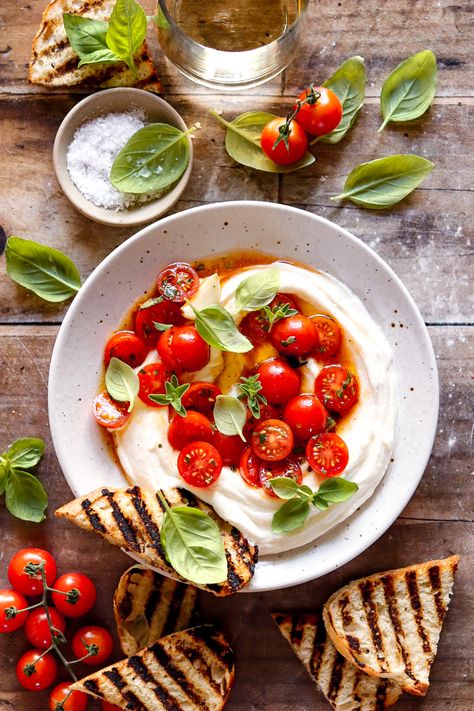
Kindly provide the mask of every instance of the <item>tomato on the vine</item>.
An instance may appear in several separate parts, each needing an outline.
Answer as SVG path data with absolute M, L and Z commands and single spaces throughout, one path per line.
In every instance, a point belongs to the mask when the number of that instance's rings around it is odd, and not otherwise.
M 262 388 L 260 392 L 267 400 L 269 404 L 275 405 L 284 404 L 292 397 L 298 394 L 300 390 L 300 374 L 296 371 L 283 359 L 276 357 L 267 360 L 260 364 L 257 370 Z
M 284 409 L 283 418 L 291 428 L 296 438 L 305 441 L 310 437 L 323 431 L 326 425 L 327 414 L 325 409 L 319 400 L 315 395 L 305 393 L 296 396 L 289 401 Z
M 306 356 L 315 348 L 317 341 L 317 332 L 311 320 L 302 314 L 297 314 L 280 320 L 274 325 L 270 335 L 271 342 L 278 352 L 286 355 L 300 357 Z
M 315 393 L 327 409 L 343 414 L 347 412 L 358 401 L 359 391 L 359 386 L 357 376 L 346 368 L 340 365 L 330 365 L 322 368 L 315 380 Z
M 123 330 L 115 333 L 109 338 L 105 348 L 104 358 L 105 366 L 107 367 L 112 357 L 115 357 L 134 368 L 140 365 L 145 359 L 147 355 L 147 348 L 144 343 L 133 331 L 127 330 Z
M 279 498 L 274 491 L 270 483 L 270 479 L 283 477 L 292 479 L 299 485 L 302 483 L 303 475 L 299 462 L 291 456 L 280 461 L 274 462 L 262 462 L 259 472 L 259 477 L 261 485 L 267 494 L 274 498 Z
M 222 458 L 223 465 L 228 466 L 238 466 L 242 452 L 245 447 L 245 443 L 239 435 L 225 435 L 216 429 L 213 430 L 212 443 L 214 447 L 218 450 Z
M 307 149 L 308 143 L 306 135 L 301 125 L 292 119 L 288 124 L 286 119 L 277 117 L 268 122 L 262 130 L 260 141 L 261 147 L 265 155 L 278 165 L 289 165 L 298 162 L 304 155 Z
M 315 357 L 324 357 L 322 358 L 334 357 L 339 352 L 341 344 L 342 336 L 341 329 L 335 320 L 330 316 L 318 314 L 310 317 L 318 335 L 318 339 L 314 353 Z
M 103 427 L 109 429 L 116 429 L 123 426 L 127 422 L 130 417 L 130 413 L 128 411 L 129 403 L 118 402 L 112 398 L 105 389 L 95 397 L 93 404 L 92 412 L 98 424 Z
M 149 394 L 161 394 L 165 392 L 165 382 L 170 379 L 171 375 L 170 371 L 166 368 L 164 364 L 160 362 L 147 364 L 138 371 L 139 387 L 138 398 L 148 406 L 157 407 L 163 407 L 149 398 Z
M 41 606 L 31 611 L 25 625 L 25 633 L 28 640 L 33 647 L 41 649 L 47 649 L 51 646 L 52 640 L 50 628 L 45 610 Z M 53 607 L 49 606 L 49 613 L 52 626 L 59 632 L 55 632 L 55 637 L 61 638 L 60 635 L 64 635 L 66 628 L 66 622 L 64 616 Z
M 328 134 L 338 126 L 341 120 L 343 113 L 342 105 L 337 95 L 329 88 L 322 86 L 312 87 L 301 93 L 298 98 L 301 103 L 300 107 L 296 115 L 296 120 L 309 135 L 314 136 L 320 136 Z
M 192 266 L 184 262 L 177 262 L 169 265 L 159 273 L 157 284 L 157 291 L 169 301 L 177 303 L 182 303 L 191 298 L 195 295 L 199 288 L 200 282 L 199 276 Z
M 35 567 L 43 562 L 47 585 L 50 586 L 54 581 L 57 571 L 55 559 L 48 551 L 37 548 L 27 548 L 19 551 L 14 555 L 10 561 L 8 568 L 8 577 L 11 584 L 14 589 L 26 596 L 34 596 L 43 594 L 43 584 L 40 572 L 35 572 Z
M 112 636 L 105 628 L 94 625 L 91 625 L 81 628 L 75 633 L 72 642 L 72 649 L 76 659 L 82 659 L 82 662 L 91 666 L 98 666 L 102 665 L 108 660 L 112 653 L 114 644 Z M 94 653 L 87 656 L 92 650 Z
M 161 332 L 155 327 L 154 323 L 177 325 L 182 325 L 185 320 L 181 312 L 181 305 L 164 299 L 147 307 L 139 307 L 135 313 L 134 318 L 134 327 L 137 334 L 141 340 L 145 343 L 148 348 L 154 347 L 159 339 Z
M 181 401 L 186 410 L 192 409 L 208 415 L 212 413 L 216 400 L 217 396 L 221 394 L 220 388 L 216 385 L 212 383 L 198 381 L 191 383 L 189 388 L 182 397 Z
M 9 608 L 16 608 L 16 610 L 24 610 L 28 605 L 26 598 L 20 593 L 15 590 L 9 589 L 2 589 L 0 592 L 0 633 L 8 633 L 13 632 L 22 627 L 27 620 L 29 613 L 25 611 L 13 615 L 7 616 L 5 611 Z
M 263 485 L 260 480 L 260 467 L 262 462 L 253 451 L 251 446 L 244 450 L 241 456 L 239 466 L 239 471 L 242 478 L 250 487 L 259 488 Z
M 85 693 L 78 691 L 70 691 L 71 682 L 62 682 L 55 687 L 50 694 L 49 705 L 49 711 L 86 711 L 88 707 L 88 701 L 90 697 Z
M 196 441 L 202 441 L 211 442 L 213 435 L 213 431 L 210 420 L 202 413 L 189 410 L 184 417 L 177 414 L 173 416 L 168 429 L 168 439 L 171 445 L 174 449 L 181 450 L 186 444 Z
M 323 433 L 311 438 L 306 445 L 306 456 L 309 464 L 314 471 L 320 476 L 329 477 L 337 476 L 343 472 L 347 465 L 349 460 L 349 454 L 347 446 L 342 438 L 334 433 Z
M 254 430 L 252 434 L 252 447 L 255 454 L 262 459 L 266 461 L 277 461 L 285 459 L 290 453 L 293 447 L 294 441 L 294 437 L 291 429 L 287 423 L 281 420 L 275 419 L 271 419 L 259 423 Z
M 201 441 L 196 441 L 188 444 L 182 449 L 178 458 L 178 471 L 182 478 L 190 485 L 195 487 L 204 488 L 213 484 L 219 478 L 223 465 L 221 455 L 215 447 L 207 442 Z
M 60 612 L 67 617 L 81 617 L 91 610 L 96 601 L 96 589 L 94 584 L 89 577 L 82 573 L 76 572 L 70 572 L 59 577 L 54 584 L 54 590 L 52 594 L 53 603 Z
M 41 691 L 46 689 L 53 684 L 57 676 L 58 670 L 58 666 L 54 655 L 50 653 L 43 654 L 41 650 L 32 649 L 24 653 L 17 662 L 16 671 L 17 678 L 20 684 L 29 691 Z
M 191 372 L 200 370 L 209 362 L 210 354 L 210 347 L 203 339 L 198 332 L 195 326 L 191 325 L 183 325 L 185 326 L 173 327 L 163 332 L 158 341 L 157 347 L 158 353 L 165 366 L 172 370 L 185 371 Z

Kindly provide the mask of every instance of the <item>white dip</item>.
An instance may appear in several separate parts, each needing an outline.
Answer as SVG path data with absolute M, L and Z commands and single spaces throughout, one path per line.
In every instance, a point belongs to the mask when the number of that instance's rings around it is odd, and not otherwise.
M 280 292 L 292 293 L 315 306 L 314 312 L 333 315 L 342 328 L 360 384 L 359 402 L 336 429 L 349 447 L 349 463 L 342 476 L 358 484 L 359 491 L 347 502 L 331 505 L 325 512 L 313 508 L 304 527 L 290 534 L 276 535 L 271 533 L 271 518 L 284 501 L 271 498 L 261 489 L 252 488 L 243 481 L 238 472 L 225 467 L 216 483 L 208 488 L 198 489 L 187 486 L 178 473 L 176 464 L 178 452 L 172 449 L 167 439 L 168 419 L 167 408 L 151 408 L 138 401 L 127 427 L 114 434 L 119 459 L 130 480 L 153 489 L 177 486 L 185 487 L 210 504 L 222 518 L 234 525 L 252 542 L 258 544 L 261 555 L 275 554 L 309 543 L 345 519 L 370 497 L 386 471 L 390 458 L 394 439 L 397 404 L 397 390 L 392 351 L 385 337 L 358 298 L 344 285 L 326 273 L 311 271 L 284 263 L 277 263 L 280 273 Z M 264 265 L 242 270 L 222 285 L 221 304 L 235 313 L 235 289 L 242 279 L 269 265 Z M 192 374 L 192 380 L 212 380 L 224 366 L 221 352 L 214 351 L 205 372 Z M 302 374 L 303 391 L 313 392 L 314 379 L 322 365 L 311 359 Z M 318 485 L 313 472 L 304 476 L 304 483 L 316 489 Z M 156 360 L 156 353 L 147 359 Z

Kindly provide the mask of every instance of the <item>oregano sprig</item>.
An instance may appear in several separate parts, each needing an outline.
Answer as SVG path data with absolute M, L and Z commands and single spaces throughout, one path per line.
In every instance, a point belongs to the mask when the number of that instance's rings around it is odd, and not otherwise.
M 297 310 L 291 307 L 290 303 L 285 303 L 281 304 L 278 304 L 273 307 L 267 306 L 264 307 L 264 312 L 266 319 L 268 322 L 268 332 L 270 332 L 274 324 L 275 323 L 280 320 L 297 314 L 299 312 Z
M 161 405 L 171 405 L 178 414 L 183 417 L 186 416 L 186 410 L 182 403 L 182 398 L 191 385 L 189 383 L 179 384 L 179 380 L 174 373 L 169 380 L 165 382 L 165 394 L 158 394 L 154 393 L 149 395 L 150 400 Z
M 237 383 L 237 387 L 241 392 L 238 399 L 246 399 L 248 408 L 255 419 L 260 419 L 260 405 L 267 405 L 267 399 L 260 392 L 262 388 L 258 373 L 248 377 L 240 376 L 241 383 Z

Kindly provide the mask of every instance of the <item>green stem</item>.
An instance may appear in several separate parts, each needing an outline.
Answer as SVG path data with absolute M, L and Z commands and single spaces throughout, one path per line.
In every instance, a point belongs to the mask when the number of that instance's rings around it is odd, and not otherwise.
M 378 132 L 381 132 L 389 122 L 391 117 L 390 116 L 390 115 L 386 117 L 385 118 L 378 130 Z
M 159 490 L 156 492 L 158 497 L 165 508 L 166 511 L 170 510 L 168 503 L 164 497 L 161 491 L 162 490 Z
M 65 658 L 60 649 L 54 634 L 54 626 L 53 626 L 49 609 L 47 598 L 48 591 L 54 590 L 48 586 L 45 572 L 44 563 L 42 563 L 40 570 L 43 586 L 42 605 L 44 609 L 50 631 L 51 631 L 51 647 L 63 663 L 74 681 L 77 683 L 78 679 L 71 667 L 71 663 Z

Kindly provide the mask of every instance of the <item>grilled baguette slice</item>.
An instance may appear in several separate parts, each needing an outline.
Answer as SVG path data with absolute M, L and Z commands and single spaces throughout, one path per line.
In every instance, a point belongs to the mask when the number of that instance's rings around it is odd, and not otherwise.
M 337 649 L 343 656 L 368 674 L 395 679 L 407 693 L 421 696 L 426 694 L 429 687 L 430 667 L 435 657 L 442 625 L 447 611 L 459 559 L 457 555 L 443 560 L 435 560 L 401 569 L 388 571 L 354 581 L 333 594 L 324 606 L 323 617 L 327 632 Z
M 194 611 L 197 592 L 195 588 L 165 577 L 150 569 L 137 565 L 127 570 L 121 577 L 114 595 L 113 604 L 118 636 L 123 653 L 129 657 L 163 637 L 171 633 L 183 630 L 190 626 Z
M 81 691 L 130 711 L 219 711 L 224 708 L 234 680 L 234 657 L 232 649 L 223 634 L 212 626 L 205 625 L 174 633 L 163 638 L 138 654 L 94 673 L 72 685 L 70 689 Z
M 132 73 L 124 62 L 108 64 L 89 64 L 78 68 L 79 60 L 69 43 L 63 23 L 63 13 L 68 12 L 72 14 L 89 17 L 96 20 L 109 20 L 116 0 L 51 0 L 45 10 L 38 30 L 34 38 L 28 76 L 30 83 L 53 87 L 76 86 L 95 88 L 133 86 L 157 93 L 162 91 L 160 81 L 145 41 L 135 56 L 136 76 Z
M 320 614 L 288 614 L 274 613 L 272 616 L 281 633 L 312 678 L 333 709 L 340 711 L 382 711 L 396 703 L 401 693 L 401 689 L 394 681 L 375 677 L 365 674 L 339 654 L 327 634 Z
M 122 547 L 133 554 L 139 561 L 155 568 L 161 573 L 176 580 L 184 581 L 166 561 L 160 538 L 160 530 L 164 512 L 164 508 L 155 492 L 135 486 L 134 487 L 110 490 L 105 488 L 74 500 L 56 511 L 58 517 L 67 519 L 84 529 L 96 532 L 114 545 Z M 249 584 L 253 576 L 258 553 L 257 546 L 251 546 L 239 531 L 221 519 L 212 508 L 185 490 L 175 488 L 162 492 L 170 506 L 187 505 L 198 508 L 211 517 L 219 526 L 223 540 L 228 564 L 227 581 L 220 584 L 197 586 L 218 596 L 231 595 Z

